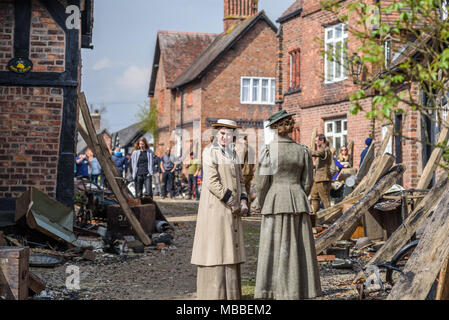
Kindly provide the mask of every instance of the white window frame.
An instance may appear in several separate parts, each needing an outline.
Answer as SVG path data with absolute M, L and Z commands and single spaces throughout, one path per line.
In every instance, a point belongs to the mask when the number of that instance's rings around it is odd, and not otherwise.
M 392 54 L 391 47 L 391 39 L 387 39 L 384 43 L 384 59 L 385 57 L 384 65 L 387 70 L 390 66 L 391 62 L 391 52 Z
M 324 73 L 325 77 L 324 79 L 326 84 L 342 81 L 347 79 L 347 69 L 345 66 L 346 64 L 344 50 L 347 45 L 348 37 L 348 33 L 346 29 L 346 24 L 341 23 L 327 27 L 324 31 L 325 35 L 325 41 L 324 46 L 325 50 Z M 333 49 L 332 56 L 336 57 L 335 56 L 335 50 L 337 42 L 341 42 L 341 46 L 342 50 L 341 55 L 341 60 L 342 60 L 340 64 L 335 61 L 328 60 L 328 44 L 333 44 Z M 333 63 L 333 79 L 328 79 L 328 63 Z M 342 27 L 342 33 L 340 37 L 336 38 L 336 31 L 338 27 Z M 340 77 L 335 77 L 336 73 L 338 67 L 341 68 L 340 73 Z M 328 39 L 328 34 L 332 29 L 332 39 Z
M 449 16 L 448 5 L 448 1 L 446 0 L 447 1 L 442 1 L 441 5 L 442 5 L 440 14 L 441 18 L 443 21 L 447 20 Z
M 343 137 L 346 136 L 346 143 L 348 142 L 347 123 L 347 117 L 342 117 L 342 118 L 326 120 L 324 122 L 324 134 L 327 140 L 329 140 L 329 137 L 332 137 L 332 144 L 331 146 L 336 149 L 337 149 L 336 143 L 336 138 L 340 138 L 341 144 L 342 147 L 344 145 L 344 141 Z M 340 133 L 336 133 L 336 123 L 337 121 L 341 121 L 341 131 Z M 332 122 L 332 132 L 328 132 L 328 124 Z M 344 128 L 344 124 L 346 121 L 346 131 Z
M 275 86 L 276 84 L 275 78 L 265 77 L 255 77 L 241 76 L 240 104 L 247 104 L 270 105 L 275 105 L 275 92 L 273 93 L 271 89 L 273 81 Z M 250 80 L 249 89 L 249 101 L 243 101 L 243 80 Z M 267 95 L 268 101 L 262 101 L 262 80 L 268 80 Z M 253 99 L 253 80 L 259 80 L 259 84 L 257 92 L 258 99 L 256 100 Z

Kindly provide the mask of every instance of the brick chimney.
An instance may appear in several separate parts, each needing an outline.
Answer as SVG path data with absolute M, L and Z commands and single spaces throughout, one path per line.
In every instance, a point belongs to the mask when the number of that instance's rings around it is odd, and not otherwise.
M 99 110 L 95 110 L 94 113 L 91 114 L 92 121 L 95 129 L 97 131 L 100 129 L 101 125 L 101 116 L 99 112 Z
M 258 0 L 224 0 L 224 30 L 225 32 L 230 28 L 236 25 L 247 18 L 256 15 L 258 12 Z

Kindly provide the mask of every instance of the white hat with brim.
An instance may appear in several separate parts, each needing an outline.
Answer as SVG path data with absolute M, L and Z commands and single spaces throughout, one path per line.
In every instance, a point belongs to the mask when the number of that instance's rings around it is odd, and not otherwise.
M 238 126 L 236 122 L 232 120 L 224 119 L 220 119 L 216 121 L 218 122 L 212 124 L 211 126 L 214 127 L 224 127 L 234 129 L 242 128 L 239 126 Z

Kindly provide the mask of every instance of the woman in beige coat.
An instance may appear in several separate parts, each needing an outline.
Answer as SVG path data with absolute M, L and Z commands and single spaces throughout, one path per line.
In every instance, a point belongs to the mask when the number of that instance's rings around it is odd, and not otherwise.
M 243 234 L 241 216 L 248 211 L 246 191 L 242 182 L 241 168 L 232 144 L 233 130 L 237 128 L 237 124 L 233 121 L 227 120 L 219 120 L 213 126 L 218 130 L 217 139 L 213 144 L 206 148 L 203 154 L 203 168 L 204 178 L 197 219 L 191 263 L 198 266 L 197 279 L 197 298 L 202 300 L 209 299 L 241 299 L 241 290 L 240 264 L 246 261 L 243 240 Z
M 278 131 L 277 142 L 276 139 L 262 150 L 256 174 L 256 182 L 262 217 L 255 294 L 255 299 L 283 299 L 283 300 L 312 298 L 321 295 L 321 288 L 313 234 L 309 215 L 312 211 L 307 198 L 313 183 L 313 165 L 310 151 L 307 147 L 298 144 L 287 136 L 292 132 L 294 125 L 293 114 L 289 114 L 284 110 L 271 116 L 269 126 Z

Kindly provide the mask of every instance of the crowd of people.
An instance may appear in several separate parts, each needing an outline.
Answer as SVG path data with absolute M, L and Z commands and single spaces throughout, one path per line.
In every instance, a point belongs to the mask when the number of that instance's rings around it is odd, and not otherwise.
M 135 194 L 136 197 L 157 197 L 175 199 L 177 195 L 183 198 L 199 200 L 202 169 L 200 160 L 194 157 L 194 153 L 191 151 L 188 158 L 183 165 L 178 158 L 171 154 L 171 150 L 168 146 L 162 155 L 158 155 L 151 149 L 151 145 L 147 142 L 146 138 L 142 137 L 135 144 L 131 153 L 124 155 L 118 146 L 110 155 L 120 175 L 127 183 L 134 182 Z M 86 149 L 85 151 L 78 154 L 75 160 L 75 167 L 74 169 L 76 178 L 83 178 L 95 183 L 100 187 L 104 185 L 105 178 L 98 160 L 90 149 Z M 184 196 L 181 187 L 177 184 L 188 186 Z
M 329 207 L 331 192 L 339 189 L 348 175 L 354 174 L 353 160 L 347 144 L 336 150 L 332 147 L 324 134 L 318 134 L 313 149 L 297 143 L 289 137 L 294 128 L 294 114 L 290 114 L 283 110 L 272 115 L 267 126 L 276 131 L 278 137 L 263 147 L 255 166 L 241 165 L 234 146 L 236 131 L 239 127 L 234 120 L 221 119 L 212 125 L 217 132 L 213 142 L 203 153 L 203 188 L 198 211 L 191 263 L 197 266 L 197 299 L 241 299 L 241 266 L 246 260 L 241 217 L 247 214 L 250 203 L 250 182 L 254 173 L 258 202 L 261 208 L 261 219 L 260 238 L 254 299 L 305 299 L 317 297 L 322 294 L 314 237 L 315 217 L 319 209 Z M 366 142 L 365 155 L 373 139 L 369 138 Z M 248 156 L 248 147 L 246 143 L 243 157 Z
M 171 149 L 167 147 L 160 156 L 153 152 L 145 137 L 138 140 L 131 154 L 123 155 L 117 147 L 111 156 L 121 175 L 135 184 L 136 197 L 148 196 L 175 197 L 175 182 L 181 171 L 185 169 L 184 179 L 188 187 L 188 199 L 199 200 L 199 206 L 191 260 L 192 264 L 197 265 L 197 295 L 199 299 L 241 299 L 241 265 L 246 259 L 241 216 L 249 215 L 251 201 L 256 199 L 261 209 L 261 227 L 254 299 L 298 299 L 313 298 L 321 295 L 321 285 L 313 235 L 316 227 L 316 214 L 319 210 L 330 206 L 332 192 L 341 198 L 345 177 L 354 173 L 353 160 L 348 145 L 343 145 L 337 151 L 332 147 L 324 134 L 319 134 L 312 149 L 297 143 L 289 137 L 294 127 L 294 115 L 283 110 L 272 115 L 267 126 L 277 133 L 277 138 L 264 146 L 255 164 L 250 161 L 255 151 L 248 145 L 248 136 L 244 137 L 243 148 L 236 148 L 236 131 L 239 127 L 235 121 L 221 119 L 212 125 L 216 130 L 216 134 L 204 151 L 201 159 L 197 159 L 192 151 L 183 163 L 171 153 Z M 86 178 L 97 183 L 102 184 L 101 166 L 90 150 L 76 157 L 76 176 Z M 373 139 L 368 138 L 362 154 L 362 162 Z M 255 199 L 251 195 L 251 182 L 255 183 L 256 195 Z M 202 185 L 201 194 L 198 185 L 199 179 Z

